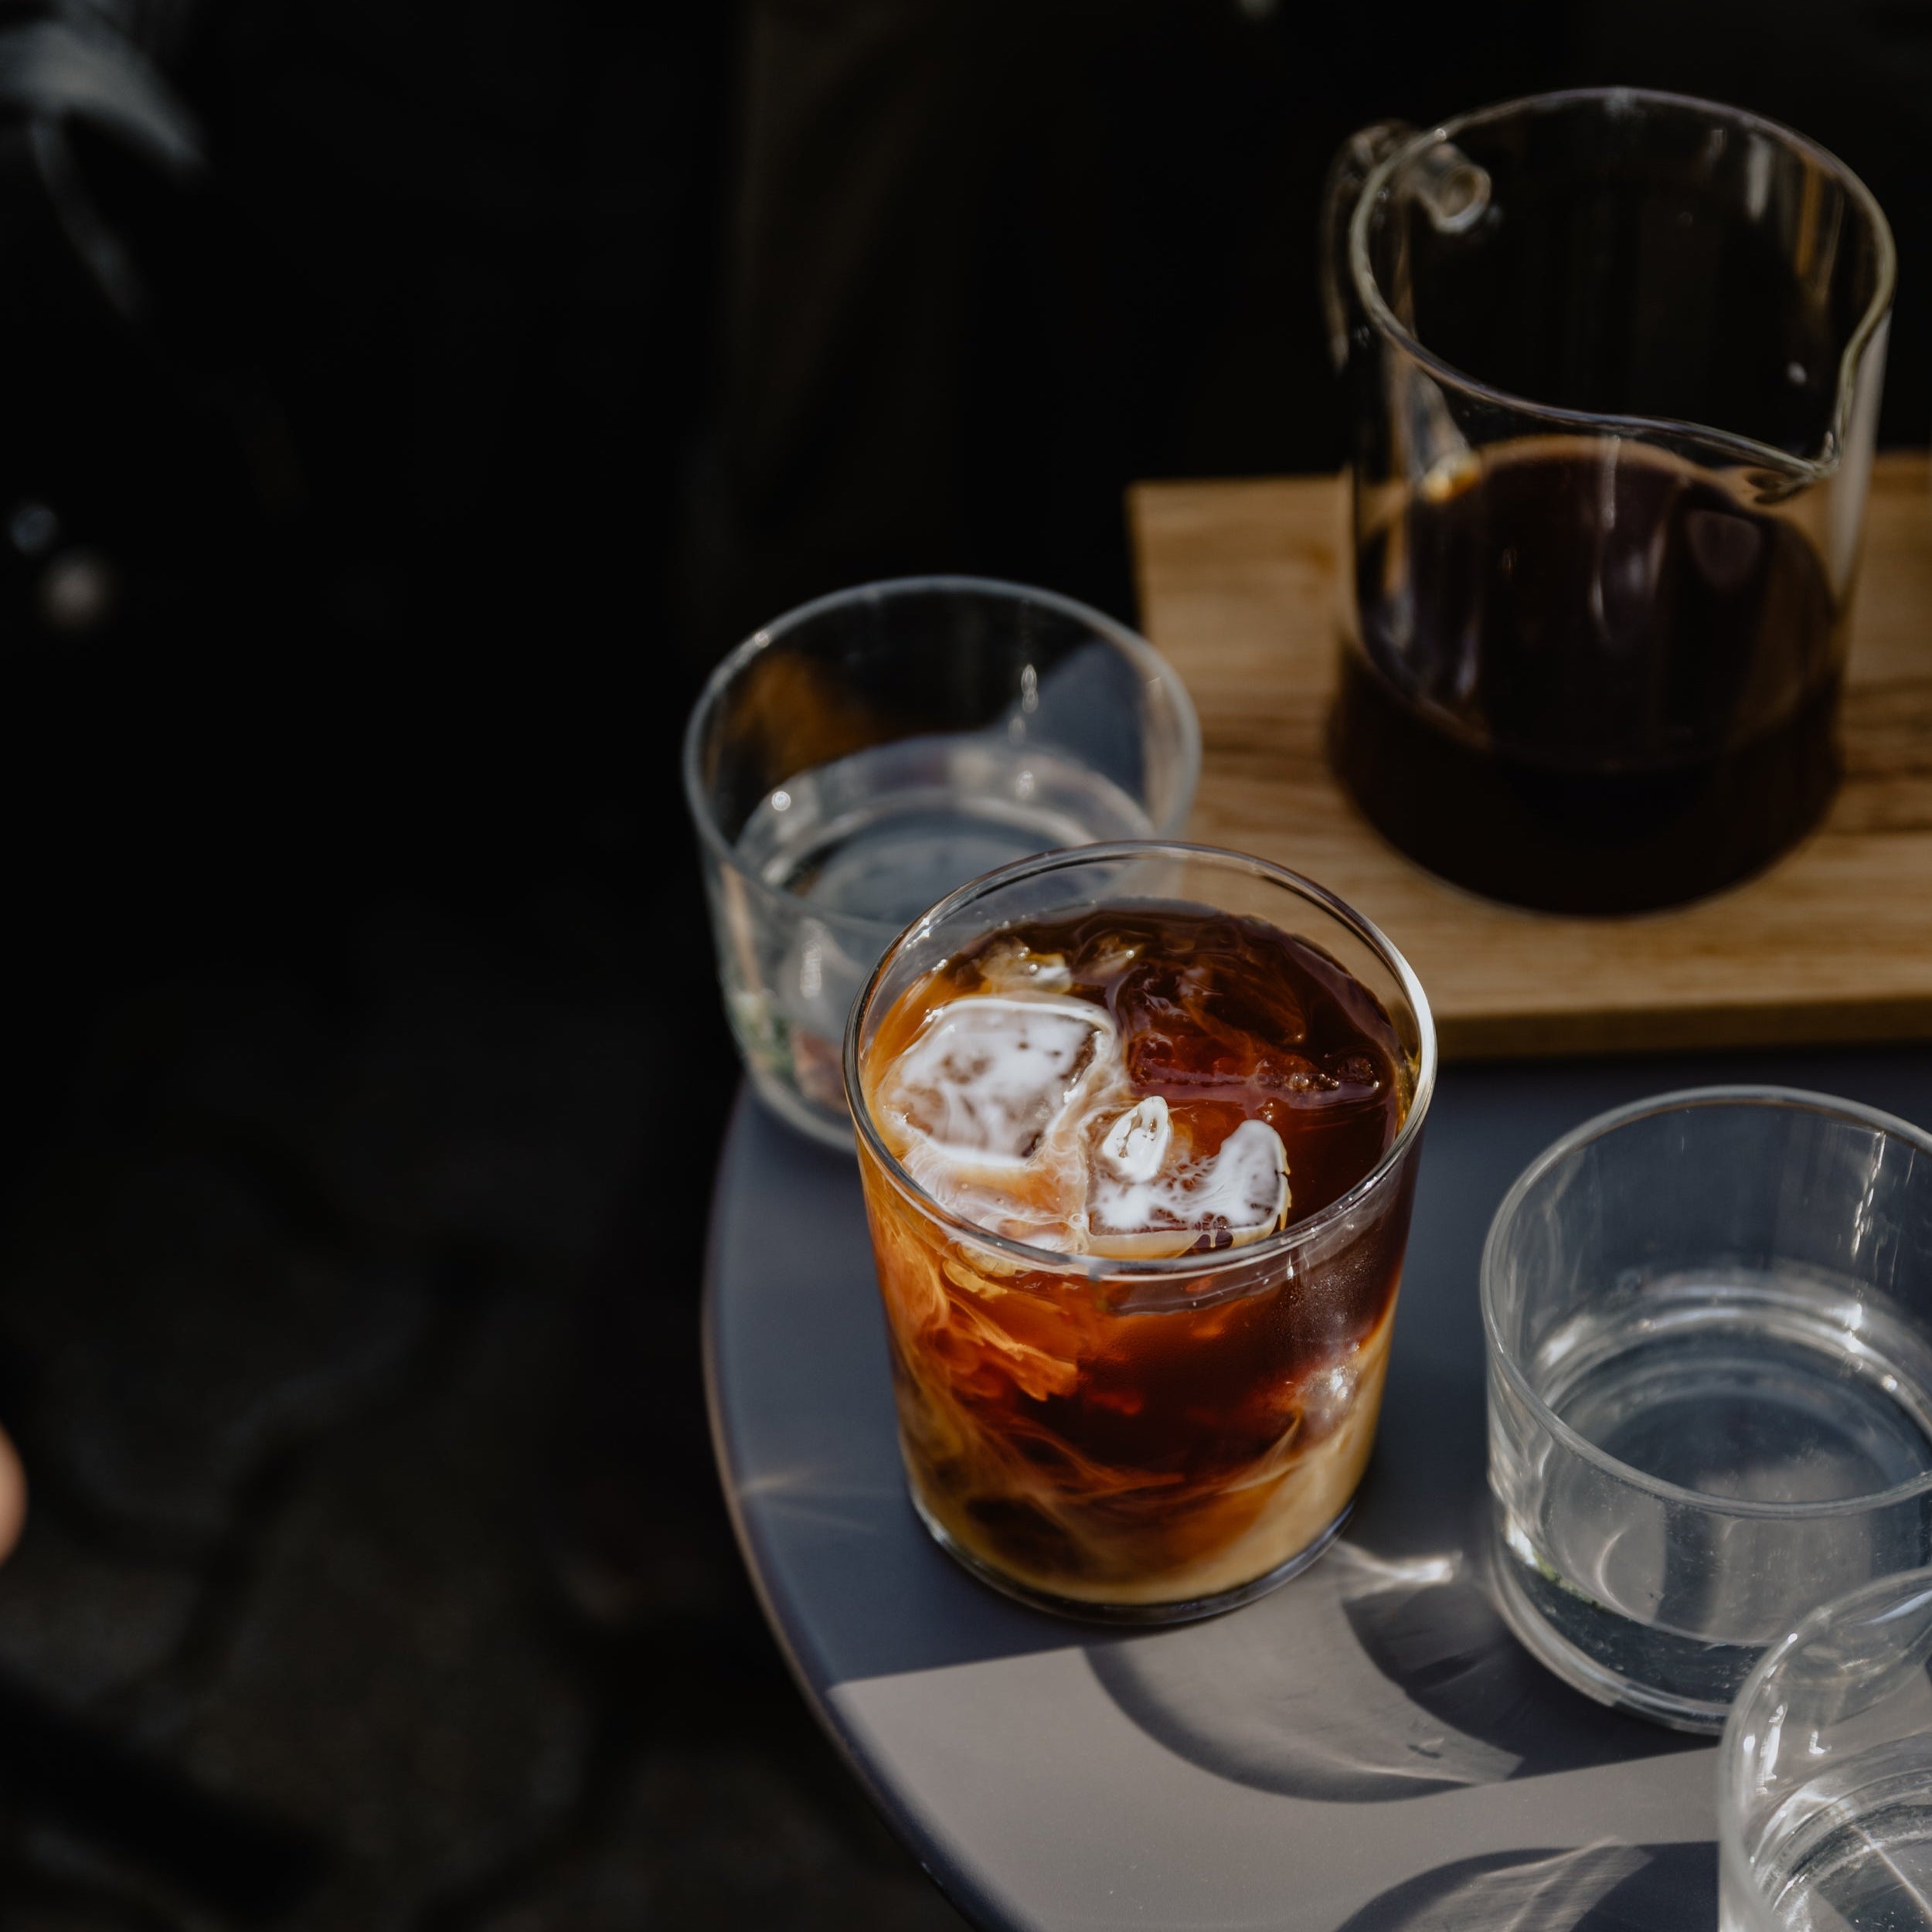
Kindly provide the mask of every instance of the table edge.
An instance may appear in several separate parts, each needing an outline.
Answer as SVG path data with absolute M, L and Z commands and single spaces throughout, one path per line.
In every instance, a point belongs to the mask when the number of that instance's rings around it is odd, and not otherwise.
M 952 1908 L 979 1932 L 998 1932 L 1002 1922 L 964 1868 L 928 1845 L 911 1817 L 869 1766 L 862 1750 L 830 1700 L 817 1690 L 791 1628 L 767 1589 L 756 1532 L 739 1504 L 723 1417 L 717 1369 L 715 1277 L 723 1219 L 725 1172 L 746 1111 L 760 1105 L 749 1082 L 742 1079 L 729 1117 L 712 1185 L 700 1293 L 700 1349 L 706 1410 L 714 1463 L 732 1532 L 764 1620 L 806 1706 L 876 1811 Z

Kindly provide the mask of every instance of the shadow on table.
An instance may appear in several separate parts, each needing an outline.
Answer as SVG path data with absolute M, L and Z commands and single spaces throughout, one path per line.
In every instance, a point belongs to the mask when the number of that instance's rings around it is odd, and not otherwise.
M 1389 1559 L 1342 1542 L 1304 1577 L 1236 1615 L 1159 1634 L 1090 1645 L 1086 1654 L 1098 1682 L 1141 1730 L 1189 1761 L 1226 1779 L 1267 1791 L 1328 1801 L 1376 1802 L 1643 1758 L 1701 1745 L 1597 1706 L 1553 1679 L 1519 1646 L 1491 1603 L 1478 1570 L 1461 1549 Z
M 1711 1842 L 1634 1846 L 1606 1842 L 1562 1851 L 1522 1850 L 1461 1860 L 1406 1881 L 1372 1900 L 1346 1920 L 1338 1932 L 1444 1932 L 1475 1926 L 1489 1932 L 1657 1932 L 1713 1924 L 1717 1913 L 1716 1847 Z

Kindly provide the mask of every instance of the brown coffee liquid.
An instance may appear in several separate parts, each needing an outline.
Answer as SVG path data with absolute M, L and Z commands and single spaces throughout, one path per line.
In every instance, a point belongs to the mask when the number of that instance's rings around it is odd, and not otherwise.
M 1363 539 L 1357 560 L 1361 648 L 1345 647 L 1332 742 L 1336 768 L 1366 815 L 1393 843 L 1442 876 L 1495 898 L 1549 910 L 1611 913 L 1669 905 L 1703 895 L 1762 869 L 1816 823 L 1835 789 L 1839 611 L 1814 548 L 1789 522 L 1746 509 L 1711 484 L 1653 453 L 1577 441 L 1558 452 L 1490 460 L 1463 487 L 1413 495 L 1397 516 Z
M 1326 1528 L 1349 1500 L 1372 1437 L 1412 1195 L 1407 1177 L 1320 1254 L 1269 1264 L 1230 1296 L 1224 1278 L 1177 1281 L 1156 1312 L 1098 1287 L 1079 1264 L 999 1264 L 946 1235 L 867 1167 L 866 1185 L 908 1465 L 921 1506 L 975 1560 L 1054 1595 L 1104 1600 L 1163 1600 L 1206 1595 L 1273 1570 Z M 1366 988 L 1321 951 L 1257 919 L 1136 904 L 1005 928 L 956 956 L 900 996 L 867 1052 L 868 1094 L 935 1015 L 1009 986 L 1015 956 L 1053 961 L 1061 998 L 1102 1008 L 1113 1022 L 1126 1080 L 1117 1104 L 1158 1095 L 1195 1156 L 1213 1155 L 1244 1122 L 1264 1121 L 1281 1138 L 1289 1173 L 1291 1228 L 1340 1199 L 1376 1168 L 1400 1131 L 1413 1092 L 1413 1068 L 1385 1009 Z M 1204 1270 L 1243 1255 L 1212 1225 L 1193 1243 Z

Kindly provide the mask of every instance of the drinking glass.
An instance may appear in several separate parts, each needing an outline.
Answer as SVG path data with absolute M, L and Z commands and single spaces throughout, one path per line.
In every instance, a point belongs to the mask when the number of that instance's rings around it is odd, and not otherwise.
M 880 964 L 852 1013 L 844 1066 L 889 1338 L 904 1463 L 913 1505 L 935 1540 L 981 1580 L 1036 1606 L 1093 1620 L 1155 1623 L 1206 1616 L 1265 1593 L 1313 1560 L 1342 1527 L 1372 1447 L 1437 1053 L 1423 990 L 1407 964 L 1372 924 L 1317 885 L 1246 855 L 1179 845 L 1120 844 L 1050 855 L 1005 868 L 949 896 L 909 929 Z M 1323 1209 L 1249 1245 L 1157 1259 L 1124 1260 L 1029 1245 L 967 1222 L 924 1190 L 890 1148 L 866 1100 L 867 1052 L 901 994 L 964 947 L 1002 927 L 1096 909 L 1232 913 L 1311 943 L 1378 1002 L 1396 1041 L 1401 1126 L 1370 1172 Z
M 1718 1763 L 1720 1932 L 1919 1932 L 1932 1927 L 1932 1570 L 1921 1570 L 1879 1580 L 1814 1611 L 1768 1651 L 1740 1690 L 1726 1726 Z
M 1199 731 L 1190 701 L 1175 672 L 1142 638 L 1097 611 L 1043 590 L 971 577 L 925 577 L 863 585 L 799 607 L 752 635 L 718 666 L 696 705 L 684 741 L 684 787 L 699 841 L 726 1010 L 756 1091 L 781 1118 L 825 1145 L 850 1149 L 852 1134 L 839 1073 L 839 1046 L 852 1000 L 900 928 L 953 886 L 1024 855 L 1103 839 L 1173 835 L 1184 828 L 1200 765 Z
M 1621 87 L 1546 94 L 1481 110 L 1424 131 L 1387 123 L 1353 137 L 1331 172 L 1322 268 L 1332 344 L 1352 389 L 1352 566 L 1332 740 L 1336 767 L 1366 815 L 1396 845 L 1442 876 L 1495 897 L 1560 910 L 1623 912 L 1696 897 L 1763 867 L 1817 821 L 1836 782 L 1834 726 L 1883 371 L 1895 256 L 1886 220 L 1863 183 L 1815 142 L 1759 117 L 1707 102 Z
M 1482 1260 L 1496 1582 L 1502 1607 L 1522 1641 L 1546 1665 L 1591 1696 L 1685 1730 L 1714 1732 L 1758 1655 L 1815 1604 L 1865 1580 L 1932 1560 L 1932 1136 L 1852 1102 L 1777 1087 L 1699 1089 L 1644 1100 L 1588 1122 L 1547 1150 L 1515 1183 L 1493 1220 Z

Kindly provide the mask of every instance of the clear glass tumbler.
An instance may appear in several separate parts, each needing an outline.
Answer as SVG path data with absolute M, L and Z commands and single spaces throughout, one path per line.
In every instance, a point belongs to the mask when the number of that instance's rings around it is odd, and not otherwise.
M 1932 1927 L 1932 1570 L 1920 1570 L 1876 1582 L 1814 1611 L 1767 1651 L 1737 1695 L 1719 1756 L 1719 1932 L 1925 1932 Z
M 957 885 L 1025 855 L 1102 840 L 1175 835 L 1184 828 L 1199 770 L 1199 730 L 1190 701 L 1175 672 L 1143 638 L 1100 613 L 1043 590 L 969 577 L 930 577 L 879 583 L 842 592 L 794 610 L 750 637 L 718 666 L 696 706 L 685 736 L 683 783 L 699 838 L 727 1015 L 756 1090 L 780 1117 L 826 1145 L 849 1149 L 852 1131 L 840 1080 L 840 1044 L 849 1006 L 876 963 L 906 923 Z
M 1373 1442 L 1437 1051 L 1431 1017 L 1414 973 L 1373 926 L 1318 886 L 1257 859 L 1185 845 L 1121 845 L 1049 855 L 1005 869 L 951 895 L 910 927 L 883 961 L 853 1012 L 845 1042 L 845 1076 L 886 1322 L 904 1461 L 913 1505 L 937 1541 L 984 1581 L 1038 1606 L 1090 1619 L 1165 1623 L 1206 1615 L 1264 1593 L 1314 1560 L 1345 1521 Z M 1091 913 L 1098 946 L 1112 947 L 1112 918 L 1226 913 L 1301 943 L 1387 1047 L 1398 1128 L 1365 1173 L 1307 1218 L 1241 1247 L 1205 1239 L 1191 1252 L 1138 1260 L 1064 1250 L 995 1234 L 940 1204 L 894 1152 L 872 1100 L 875 1044 L 909 991 L 923 999 L 930 975 L 991 934 Z M 1322 1095 L 1312 1092 L 1308 1114 L 1281 1127 L 1293 1186 L 1318 1171 Z M 1215 963 L 1193 954 L 1170 962 L 1150 947 L 1149 964 L 1212 973 Z
M 1867 189 L 1835 158 L 1792 130 L 1716 104 L 1625 88 L 1549 94 L 1478 111 L 1427 131 L 1384 124 L 1355 136 L 1331 172 L 1323 269 L 1332 345 L 1352 386 L 1353 566 L 1333 739 L 1336 766 L 1366 815 L 1396 844 L 1442 876 L 1495 897 L 1559 910 L 1609 913 L 1674 903 L 1760 869 L 1816 822 L 1836 783 L 1834 726 L 1883 371 L 1895 256 L 1887 223 Z
M 1544 1153 L 1515 1183 L 1494 1219 L 1482 1260 L 1496 1581 L 1501 1605 L 1521 1640 L 1549 1668 L 1592 1696 L 1685 1730 L 1714 1732 L 1757 1657 L 1815 1605 L 1863 1581 L 1932 1560 L 1932 1136 L 1848 1100 L 1775 1088 L 1702 1089 L 1649 1099 L 1587 1123 Z

